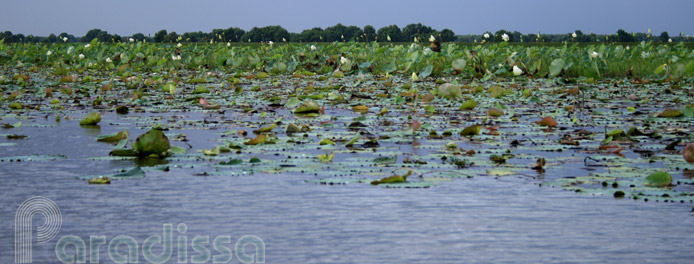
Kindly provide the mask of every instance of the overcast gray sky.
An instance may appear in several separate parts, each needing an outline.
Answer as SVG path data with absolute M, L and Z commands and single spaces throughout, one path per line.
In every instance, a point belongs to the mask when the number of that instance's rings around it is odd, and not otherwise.
M 629 32 L 646 32 L 650 27 L 655 35 L 667 30 L 672 36 L 683 32 L 690 35 L 694 33 L 694 0 L 591 0 L 573 1 L 551 0 L 417 0 L 382 1 L 376 0 L 241 0 L 64 0 L 0 0 L 0 31 L 46 36 L 51 33 L 67 32 L 76 36 L 82 36 L 90 29 L 97 28 L 116 34 L 127 36 L 139 32 L 152 35 L 161 28 L 180 33 L 194 31 L 208 32 L 215 28 L 239 27 L 248 30 L 254 26 L 281 25 L 292 33 L 314 27 L 326 28 L 337 23 L 360 26 L 371 25 L 377 28 L 392 24 L 402 27 L 410 23 L 422 23 L 437 29 L 450 28 L 457 34 L 480 34 L 485 31 L 504 29 L 525 33 L 567 33 L 579 29 L 585 33 L 594 32 L 599 34 L 613 33 L 622 28 Z

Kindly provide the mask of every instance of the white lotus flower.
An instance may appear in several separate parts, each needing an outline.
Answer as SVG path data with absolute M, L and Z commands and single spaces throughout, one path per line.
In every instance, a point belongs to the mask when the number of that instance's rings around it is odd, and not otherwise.
M 491 36 L 487 33 L 484 33 L 483 36 L 486 40 L 487 39 Z
M 227 47 L 230 47 L 232 45 L 230 44 L 232 43 L 228 42 L 226 43 Z
M 86 44 L 85 46 L 84 44 L 84 48 L 89 48 L 90 46 L 90 44 Z
M 502 36 L 503 41 L 508 42 L 510 38 L 509 37 L 505 32 Z
M 80 60 L 85 58 L 86 57 L 82 54 L 79 54 L 78 56 Z
M 576 32 L 573 32 L 571 36 L 573 37 L 571 38 L 576 38 L 577 36 Z
M 112 62 L 111 58 L 107 57 L 105 61 L 108 63 L 111 63 Z
M 315 45 L 311 45 L 310 48 L 310 49 L 314 51 L 318 49 L 317 48 Z
M 599 55 L 599 53 L 598 53 L 594 51 L 593 51 L 590 56 L 592 58 L 597 58 Z
M 431 42 L 435 42 L 436 40 L 436 38 L 432 35 L 430 35 L 429 41 Z
M 630 46 L 626 46 L 626 50 L 630 50 Z
M 132 43 L 135 41 L 133 38 L 129 38 L 129 42 Z
M 391 39 L 391 38 L 388 34 L 387 36 L 387 39 L 390 43 Z
M 282 38 L 283 42 L 286 42 L 286 39 L 284 37 Z
M 93 67 L 93 64 L 92 63 L 88 63 L 88 67 Z
M 412 81 L 416 82 L 417 80 L 418 82 L 418 77 L 416 73 L 414 71 L 412 74 Z
M 179 55 L 172 55 L 172 60 L 177 61 L 177 60 L 181 60 L 181 56 Z
M 344 57 L 342 55 L 340 59 L 341 63 L 341 64 L 345 64 L 349 62 L 349 59 L 348 59 Z
M 68 40 L 67 36 L 66 38 L 65 36 L 63 39 L 64 42 L 67 42 Z
M 522 68 L 521 70 L 517 65 L 514 65 L 513 68 L 513 72 L 515 76 L 518 76 L 522 74 L 523 72 Z
M 418 41 L 417 37 L 414 37 L 414 42 L 417 43 L 418 43 Z
M 273 41 L 269 41 L 268 44 L 272 47 L 274 43 Z
M 670 37 L 668 40 L 669 43 L 672 43 L 672 39 Z
M 47 56 L 51 56 L 52 55 L 52 51 L 48 50 L 46 53 Z
M 67 53 L 68 55 L 72 53 L 74 51 L 74 47 L 72 46 L 70 46 L 67 51 Z
M 182 44 L 180 43 L 179 42 L 176 46 L 180 48 L 181 46 L 182 48 Z

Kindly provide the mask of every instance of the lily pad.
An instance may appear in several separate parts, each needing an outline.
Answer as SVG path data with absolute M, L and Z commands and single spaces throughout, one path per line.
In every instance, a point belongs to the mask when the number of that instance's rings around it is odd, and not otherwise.
M 681 111 L 677 109 L 667 108 L 669 109 L 666 109 L 657 116 L 660 117 L 671 118 L 678 117 L 683 115 L 685 114 Z
M 97 137 L 97 141 L 101 142 L 105 142 L 112 143 L 121 141 L 123 139 L 128 139 L 129 135 L 128 129 L 123 131 L 121 131 L 114 133 L 103 135 L 101 135 Z
M 315 113 L 319 113 L 320 109 L 320 106 L 316 103 L 313 101 L 309 101 L 305 102 L 297 109 L 295 111 L 296 114 L 304 114 Z
M 475 100 L 469 99 L 471 100 L 468 100 L 461 105 L 460 110 L 470 110 L 474 109 L 477 105 L 478 104 Z
M 79 122 L 81 123 L 78 124 L 85 126 L 90 126 L 97 125 L 101 120 L 101 115 L 97 112 L 91 112 L 93 113 L 89 113 L 86 118 Z
M 668 186 L 672 183 L 672 178 L 670 174 L 666 172 L 660 171 L 653 173 L 646 178 L 644 184 L 645 186 L 658 187 L 663 187 Z
M 149 156 L 154 155 L 158 157 L 163 158 L 170 155 L 169 149 L 172 148 L 168 139 L 161 129 L 154 128 L 139 136 L 132 144 L 133 150 L 137 152 L 138 156 Z
M 479 135 L 481 130 L 481 126 L 479 125 L 471 125 L 473 126 L 469 126 L 463 129 L 460 133 L 461 136 L 468 136 Z
M 438 87 L 438 95 L 443 98 L 445 98 L 449 100 L 456 100 L 462 97 L 461 89 L 460 86 L 449 83 L 445 83 Z
M 687 161 L 689 163 L 694 163 L 694 143 L 688 143 L 683 150 L 683 156 L 686 162 Z

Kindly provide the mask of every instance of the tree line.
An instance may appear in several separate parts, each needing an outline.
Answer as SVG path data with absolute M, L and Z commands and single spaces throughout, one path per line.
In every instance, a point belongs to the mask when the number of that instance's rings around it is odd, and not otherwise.
M 592 33 L 586 34 L 579 30 L 563 34 L 548 34 L 534 33 L 526 34 L 516 31 L 499 30 L 493 33 L 488 31 L 481 34 L 457 35 L 450 29 L 437 30 L 431 27 L 417 23 L 409 24 L 402 28 L 395 25 L 386 26 L 376 30 L 373 26 L 367 25 L 362 28 L 355 26 L 346 26 L 339 23 L 324 29 L 319 27 L 304 30 L 299 33 L 289 32 L 281 26 L 254 27 L 248 31 L 237 27 L 232 27 L 225 29 L 214 29 L 210 32 L 187 32 L 180 34 L 174 31 L 160 30 L 151 37 L 142 33 L 137 33 L 131 36 L 121 36 L 117 34 L 111 34 L 104 30 L 98 29 L 89 30 L 84 36 L 78 37 L 64 32 L 57 35 L 41 36 L 14 34 L 10 31 L 0 32 L 0 39 L 7 43 L 14 43 L 19 42 L 32 43 L 88 42 L 96 38 L 102 42 L 110 43 L 140 41 L 163 43 L 188 42 L 325 42 L 343 41 L 368 42 L 374 41 L 385 42 L 412 42 L 416 39 L 425 42 L 433 35 L 440 42 L 466 42 L 470 43 L 493 42 L 589 42 L 637 42 L 644 41 L 667 42 L 694 41 L 690 36 L 683 33 L 672 36 L 666 31 L 657 36 L 650 33 L 630 33 L 620 28 L 615 34 L 598 34 Z

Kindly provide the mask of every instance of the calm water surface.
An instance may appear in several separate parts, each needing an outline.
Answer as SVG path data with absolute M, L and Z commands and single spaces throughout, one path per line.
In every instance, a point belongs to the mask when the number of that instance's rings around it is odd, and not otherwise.
M 99 130 L 79 128 L 74 121 L 65 121 L 50 128 L 27 126 L 1 132 L 29 135 L 28 139 L 1 142 L 17 144 L 0 147 L 0 157 L 33 154 L 63 154 L 69 156 L 67 160 L 0 163 L 0 263 L 12 263 L 14 259 L 14 217 L 19 204 L 31 196 L 38 195 L 51 199 L 61 208 L 63 224 L 58 236 L 75 235 L 89 242 L 89 235 L 103 235 L 109 240 L 118 235 L 129 235 L 141 244 L 148 236 L 161 235 L 164 224 L 186 224 L 188 228 L 184 235 L 174 230 L 173 237 L 188 236 L 189 257 L 196 254 L 189 245 L 194 236 L 230 236 L 233 243 L 243 235 L 255 235 L 265 242 L 267 263 L 612 263 L 694 263 L 694 216 L 691 212 L 691 204 L 646 202 L 600 196 L 581 195 L 549 187 L 540 187 L 541 180 L 521 176 L 517 177 L 457 179 L 430 189 L 395 189 L 377 188 L 364 184 L 329 186 L 305 183 L 310 175 L 259 174 L 236 176 L 198 177 L 185 170 L 149 171 L 144 179 L 115 181 L 110 185 L 96 187 L 74 177 L 107 174 L 116 169 L 132 167 L 133 161 L 93 161 L 86 158 L 105 155 L 112 146 L 94 141 L 96 135 L 118 131 L 120 127 L 109 125 L 107 117 Z M 54 254 L 56 239 L 33 247 L 33 263 L 60 263 Z M 195 149 L 212 147 L 219 136 L 209 131 L 185 130 Z M 112 263 L 104 245 L 100 250 L 101 263 Z M 570 171 L 549 171 L 546 177 L 571 176 Z M 175 241 L 173 255 L 169 263 L 177 263 L 177 250 Z M 143 131 L 130 129 L 131 137 Z M 140 250 L 139 263 L 146 263 Z M 24 121 L 27 125 L 44 121 Z M 41 224 L 41 217 L 36 217 L 35 222 Z

